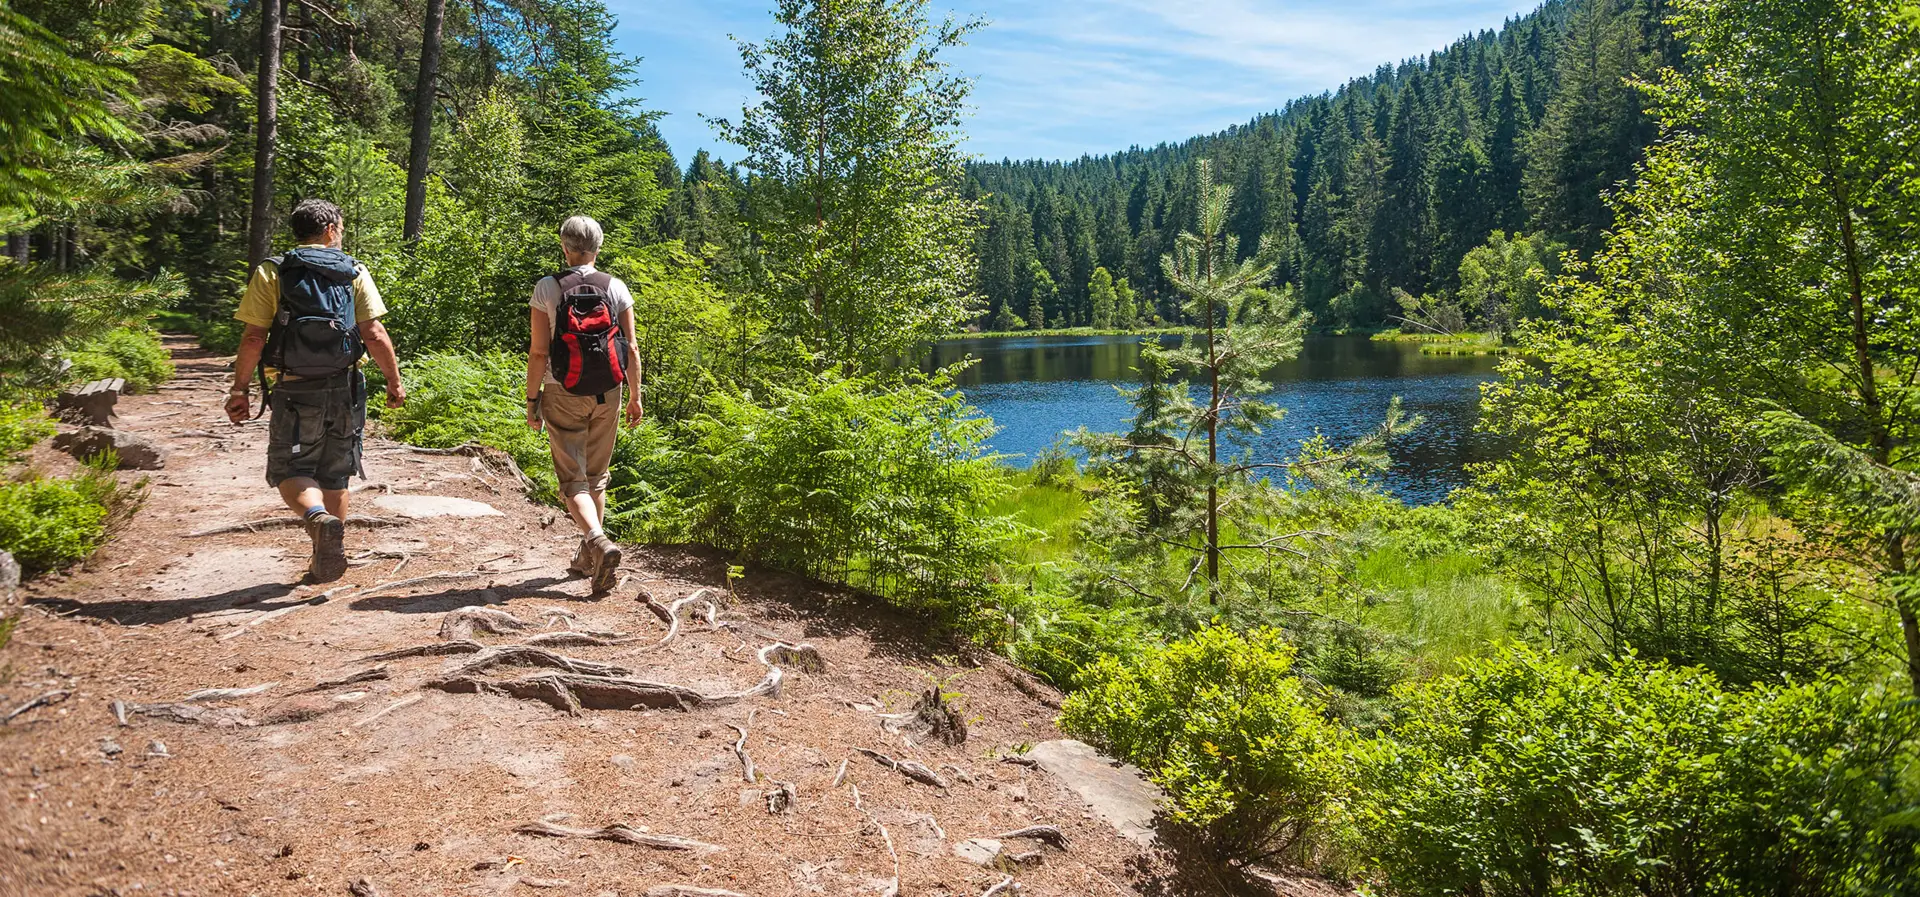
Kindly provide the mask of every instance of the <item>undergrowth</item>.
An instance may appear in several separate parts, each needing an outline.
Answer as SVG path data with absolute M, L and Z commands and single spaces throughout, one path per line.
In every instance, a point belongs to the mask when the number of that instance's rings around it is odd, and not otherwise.
M 145 481 L 123 486 L 113 473 L 117 460 L 110 454 L 92 458 L 81 472 L 72 477 L 52 478 L 34 477 L 0 484 L 0 550 L 9 551 L 20 565 L 24 576 L 33 576 L 86 559 L 105 542 L 113 528 L 130 517 L 145 497 Z
M 113 329 L 81 342 L 68 356 L 72 364 L 67 378 L 70 382 L 81 383 L 99 379 L 124 378 L 130 391 L 147 393 L 173 376 L 170 354 L 162 344 L 158 334 L 148 328 L 135 326 Z

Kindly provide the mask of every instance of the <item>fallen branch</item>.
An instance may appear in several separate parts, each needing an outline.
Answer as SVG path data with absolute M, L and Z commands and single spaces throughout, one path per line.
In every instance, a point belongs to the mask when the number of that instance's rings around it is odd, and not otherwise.
M 830 786 L 830 790 L 837 789 L 844 781 L 848 772 L 849 760 L 844 757 Z
M 402 698 L 383 708 L 352 724 L 352 728 L 361 728 L 397 710 L 424 700 L 424 696 L 419 694 L 413 694 Z
M 650 888 L 644 893 L 645 897 L 747 897 L 747 895 L 728 890 L 696 887 L 676 884 L 655 886 Z
M 662 850 L 712 852 L 723 851 L 723 847 L 683 837 L 642 832 L 617 822 L 598 829 L 581 829 L 562 826 L 542 820 L 525 824 L 514 829 L 515 833 L 548 837 L 575 837 L 596 840 L 605 840 Z
M 276 529 L 295 528 L 305 526 L 305 520 L 289 516 L 272 518 L 228 524 L 187 533 L 186 538 L 195 538 L 244 532 L 255 533 Z M 353 515 L 347 518 L 346 525 L 372 528 L 404 525 L 407 521 L 402 519 L 372 516 Z
M 864 748 L 854 748 L 858 752 L 870 757 L 883 766 L 901 773 L 912 780 L 945 789 L 949 787 L 948 782 L 935 771 L 916 761 L 910 760 L 897 760 L 879 752 Z
M 1000 882 L 988 888 L 980 897 L 995 897 L 1010 888 L 1014 888 L 1016 893 L 1018 889 L 1013 876 L 1009 875 Z
M 39 707 L 56 705 L 70 697 L 70 692 L 66 690 L 54 690 L 32 698 L 7 714 L 4 720 L 0 720 L 0 724 L 11 724 L 12 720 L 30 711 Z
M 742 764 L 743 770 L 743 780 L 749 784 L 757 782 L 757 777 L 753 761 L 750 754 L 745 747 L 748 736 L 748 729 L 751 724 L 755 711 L 750 708 L 744 725 L 725 724 L 738 733 L 738 738 L 733 745 L 733 751 Z
M 852 789 L 853 807 L 865 815 L 868 819 L 879 831 L 893 863 L 894 872 L 891 880 L 881 897 L 898 897 L 900 886 L 899 857 L 888 831 L 877 815 L 864 807 L 858 785 L 853 785 Z

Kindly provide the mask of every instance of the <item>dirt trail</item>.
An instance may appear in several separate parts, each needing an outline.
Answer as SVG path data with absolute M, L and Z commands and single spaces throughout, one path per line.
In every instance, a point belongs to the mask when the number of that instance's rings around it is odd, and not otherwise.
M 226 382 L 223 361 L 175 346 L 181 378 L 154 395 L 122 398 L 117 426 L 159 440 L 172 454 L 139 515 L 81 571 L 33 583 L 23 620 L 0 658 L 0 713 L 57 690 L 70 696 L 0 725 L 0 895 L 343 894 L 363 876 L 387 897 L 537 893 L 630 896 L 675 884 L 755 895 L 884 894 L 896 874 L 903 895 L 980 895 L 1008 876 L 956 858 L 953 844 L 1043 822 L 1062 828 L 1067 849 L 1009 840 L 1008 851 L 1038 855 L 1014 871 L 1026 895 L 1122 895 L 1150 885 L 1154 866 L 1047 775 L 998 757 L 1055 736 L 1052 707 L 1017 688 L 1003 663 L 962 663 L 953 644 L 927 640 L 924 625 L 868 599 L 777 574 L 754 572 L 728 594 L 724 558 L 697 550 L 631 549 L 632 579 L 600 601 L 565 570 L 575 539 L 556 511 L 527 503 L 513 480 L 468 457 L 420 455 L 377 437 L 367 443 L 368 480 L 403 496 L 442 496 L 490 504 L 498 516 L 418 518 L 348 533 L 356 565 L 340 584 L 301 586 L 307 539 L 297 528 L 188 537 L 213 526 L 284 514 L 263 481 L 265 422 L 231 429 L 219 411 Z M 550 644 L 549 651 L 712 695 L 764 685 L 770 669 L 756 655 L 771 642 L 814 645 L 825 668 L 794 652 L 772 651 L 780 692 L 687 709 L 560 709 L 541 699 L 427 683 L 494 651 L 388 660 L 382 677 L 316 688 L 379 667 L 368 655 L 460 641 L 468 637 L 488 648 L 586 629 L 632 637 L 614 645 Z M 883 728 L 883 719 L 935 683 L 962 694 L 969 736 L 959 747 Z M 718 849 L 670 850 L 618 841 L 516 833 L 541 821 L 582 832 L 621 823 L 633 834 L 689 838 Z M 716 598 L 720 629 L 710 626 L 698 601 L 682 607 L 683 630 L 665 647 L 650 648 L 668 629 L 643 598 L 667 605 L 705 589 Z M 951 787 L 925 785 L 858 752 L 860 747 L 925 765 Z M 257 693 L 139 712 L 210 688 L 245 689 L 272 683 Z M 471 677 L 491 684 L 536 679 L 555 670 L 493 667 Z M 450 615 L 470 607 L 506 612 L 529 628 L 488 634 L 489 615 Z M 379 583 L 479 567 L 486 575 L 375 589 Z M 354 495 L 354 513 L 399 517 L 366 488 Z M 757 781 L 745 781 L 734 726 L 743 726 Z M 792 808 L 769 812 L 780 783 L 792 783 Z M 68 462 L 43 448 L 35 463 L 51 468 Z M 115 700 L 133 708 L 124 726 L 116 720 Z

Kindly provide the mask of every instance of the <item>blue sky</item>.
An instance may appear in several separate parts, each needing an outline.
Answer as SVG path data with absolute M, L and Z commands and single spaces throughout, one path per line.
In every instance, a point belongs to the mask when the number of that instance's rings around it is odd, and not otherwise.
M 960 72 L 976 79 L 966 150 L 981 157 L 1070 159 L 1216 131 L 1278 107 L 1291 98 L 1331 89 L 1378 66 L 1443 47 L 1465 32 L 1498 27 L 1504 18 L 1532 9 L 1539 0 L 1030 0 L 933 0 L 936 14 L 981 15 L 990 23 L 948 58 Z M 682 163 L 703 146 L 732 162 L 740 153 L 719 143 L 701 116 L 735 116 L 752 93 L 729 34 L 756 41 L 773 33 L 772 0 L 607 0 L 620 21 L 616 36 L 622 52 L 642 58 L 637 93 L 649 108 L 666 113 L 659 128 Z

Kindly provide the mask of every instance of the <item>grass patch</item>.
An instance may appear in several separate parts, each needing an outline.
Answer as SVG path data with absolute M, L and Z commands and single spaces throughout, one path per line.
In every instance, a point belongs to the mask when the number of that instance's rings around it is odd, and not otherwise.
M 54 432 L 55 426 L 46 413 L 45 406 L 37 399 L 20 398 L 0 401 L 0 466 L 17 461 L 31 447 Z
M 1380 596 L 1376 604 L 1367 609 L 1366 622 L 1408 640 L 1416 657 L 1433 672 L 1453 672 L 1462 660 L 1487 655 L 1494 646 L 1510 638 L 1522 614 L 1522 600 L 1512 584 L 1487 569 L 1484 560 L 1461 549 L 1430 554 L 1412 551 L 1399 542 L 1391 541 L 1361 557 L 1353 573 L 1354 581 L 1369 593 Z

